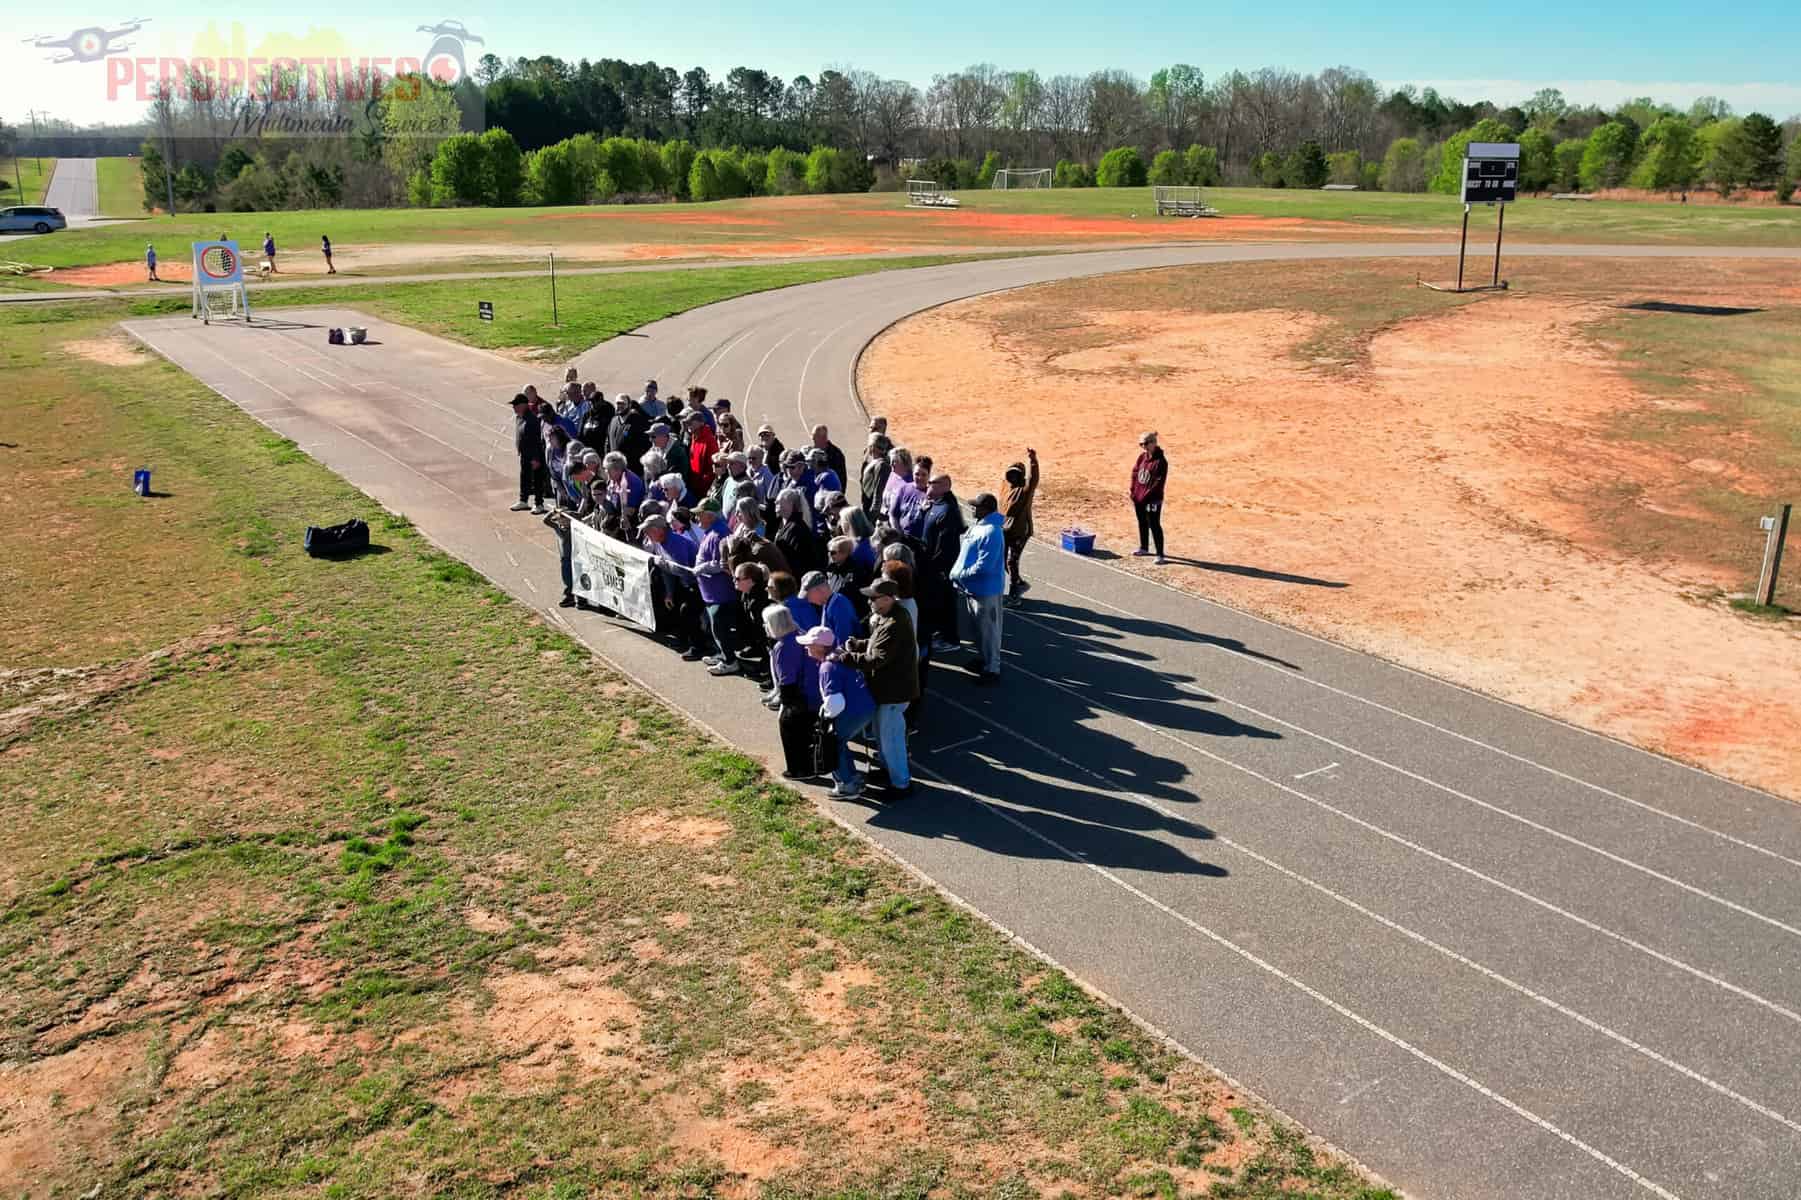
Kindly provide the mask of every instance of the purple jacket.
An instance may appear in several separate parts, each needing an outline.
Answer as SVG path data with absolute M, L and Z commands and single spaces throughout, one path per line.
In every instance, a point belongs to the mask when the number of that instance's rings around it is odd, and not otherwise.
M 696 559 L 696 578 L 703 603 L 710 605 L 736 603 L 737 595 L 731 574 L 725 570 L 723 561 L 724 523 L 716 520 L 710 530 L 701 538 Z

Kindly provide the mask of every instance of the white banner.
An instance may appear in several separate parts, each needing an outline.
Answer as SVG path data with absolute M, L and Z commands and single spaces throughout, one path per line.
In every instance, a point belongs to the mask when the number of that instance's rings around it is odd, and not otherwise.
M 578 597 L 608 609 L 648 630 L 655 631 L 655 618 L 650 579 L 650 556 L 640 549 L 604 535 L 581 521 L 571 521 L 573 590 Z

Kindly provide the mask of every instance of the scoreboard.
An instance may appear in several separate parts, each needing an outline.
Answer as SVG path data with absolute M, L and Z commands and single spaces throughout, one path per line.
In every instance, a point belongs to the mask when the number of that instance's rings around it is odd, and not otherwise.
M 1516 201 L 1520 148 L 1518 143 L 1470 142 L 1465 151 L 1462 200 L 1466 204 L 1505 204 Z

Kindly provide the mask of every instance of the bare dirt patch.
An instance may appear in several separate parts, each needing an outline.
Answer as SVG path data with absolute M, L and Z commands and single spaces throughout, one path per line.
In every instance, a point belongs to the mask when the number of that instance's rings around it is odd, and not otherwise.
M 969 492 L 998 484 L 1000 469 L 1036 438 L 1045 462 L 1039 532 L 1082 523 L 1116 554 L 1136 544 L 1125 480 L 1140 429 L 1157 428 L 1173 465 L 1164 523 L 1179 563 L 1158 578 L 1774 790 L 1797 796 L 1801 751 L 1783 731 L 1801 724 L 1801 636 L 1782 627 L 1749 622 L 1697 598 L 1742 584 L 1719 545 L 1744 533 L 1720 509 L 1793 484 L 1745 425 L 1684 429 L 1679 437 L 1638 435 L 1666 397 L 1630 375 L 1596 329 L 1620 316 L 1619 299 L 1524 291 L 1409 319 L 1406 311 L 1350 340 L 1305 303 L 1232 311 L 1143 305 L 1151 280 L 1140 278 L 1134 307 L 1123 276 L 1113 284 L 1067 283 L 953 305 L 905 321 L 870 347 L 859 377 L 867 406 L 888 415 L 908 445 L 934 453 Z M 1657 299 L 1704 304 L 1769 302 L 1787 283 L 1743 277 L 1743 266 L 1719 266 L 1741 274 L 1720 285 L 1692 265 L 1670 274 Z M 1368 288 L 1373 306 L 1403 282 L 1376 268 L 1344 268 L 1329 282 L 1293 279 L 1295 296 L 1315 285 L 1339 323 L 1345 286 Z M 1680 399 L 1707 408 L 1717 379 Z M 1202 276 L 1217 294 L 1231 294 L 1233 276 Z
M 0 669 L 0 725 L 0 742 L 23 737 L 39 719 L 68 716 L 143 683 L 161 668 L 205 655 L 234 636 L 227 627 L 214 627 L 125 662 L 68 668 Z
M 70 1051 L 24 1065 L 0 1064 L 0 1179 L 24 1181 L 79 1160 L 107 1135 L 117 1116 L 118 1106 L 132 1088 L 149 1082 L 149 1068 L 144 1056 L 150 1035 L 142 1032 L 88 1041 Z
M 108 366 L 131 367 L 150 362 L 151 358 L 140 349 L 137 343 L 122 335 L 73 340 L 65 343 L 61 348 L 65 353 Z
M 653 810 L 631 814 L 620 823 L 624 836 L 640 845 L 672 844 L 703 849 L 718 844 L 731 830 L 730 823 L 719 819 Z
M 550 973 L 525 972 L 501 974 L 487 982 L 495 1001 L 481 1017 L 488 1036 L 512 1059 L 502 1070 L 502 1080 L 512 1087 L 534 1087 L 568 1069 L 588 1077 L 626 1064 L 628 1048 L 636 1042 L 640 1013 L 635 1003 L 592 970 L 572 965 Z

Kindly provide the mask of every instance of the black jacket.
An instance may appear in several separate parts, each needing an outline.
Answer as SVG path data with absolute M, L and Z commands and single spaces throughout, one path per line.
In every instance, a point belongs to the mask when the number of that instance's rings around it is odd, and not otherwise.
M 823 565 L 823 556 L 818 538 L 804 520 L 795 517 L 784 521 L 777 531 L 773 540 L 777 548 L 781 550 L 797 580 L 809 572 L 821 569 Z
M 541 461 L 544 457 L 544 447 L 541 420 L 537 414 L 527 411 L 515 414 L 515 449 L 521 459 L 537 459 Z
M 835 472 L 840 480 L 848 487 L 850 478 L 847 472 L 847 459 L 842 449 L 828 439 L 827 445 L 824 447 L 830 468 Z
M 635 473 L 640 472 L 642 455 L 650 449 L 649 421 L 635 405 L 621 418 L 617 413 L 609 428 L 607 446 L 608 452 L 619 452 L 625 455 L 628 469 Z
M 870 459 L 864 463 L 859 480 L 861 508 L 874 522 L 878 517 L 884 489 L 891 472 L 890 464 L 884 459 Z
M 925 559 L 932 573 L 940 577 L 947 577 L 956 563 L 960 548 L 960 540 L 965 524 L 960 503 L 954 494 L 947 492 L 928 512 L 923 523 L 922 538 Z

